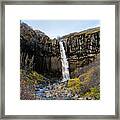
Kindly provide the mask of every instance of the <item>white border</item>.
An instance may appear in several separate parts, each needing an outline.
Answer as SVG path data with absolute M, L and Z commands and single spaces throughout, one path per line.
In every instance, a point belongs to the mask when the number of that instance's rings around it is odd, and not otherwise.
M 5 115 L 114 115 L 115 113 L 115 5 L 68 5 L 70 6 L 62 5 L 26 5 L 28 6 L 22 5 L 5 5 Z M 57 100 L 53 101 L 45 100 L 47 101 L 41 100 L 35 100 L 27 101 L 29 100 L 21 101 L 19 98 L 20 87 L 19 74 L 19 66 L 20 60 L 19 62 L 20 50 L 20 28 L 19 24 L 21 19 L 56 20 L 89 20 L 96 19 L 100 20 L 101 24 L 100 28 L 101 32 L 100 37 L 100 53 L 101 51 L 100 60 L 100 76 L 101 96 L 101 100 L 95 101 L 86 101 L 82 100 L 78 101 L 68 101 L 60 100 L 62 101 Z

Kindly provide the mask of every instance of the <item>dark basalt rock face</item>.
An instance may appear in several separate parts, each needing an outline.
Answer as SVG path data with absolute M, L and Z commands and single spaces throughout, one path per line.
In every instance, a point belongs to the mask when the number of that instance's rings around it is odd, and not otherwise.
M 78 77 L 73 75 L 76 70 L 78 70 L 81 66 L 81 68 L 85 66 L 90 64 L 90 63 L 94 62 L 97 57 L 97 56 L 100 52 L 100 29 L 101 28 L 97 27 L 95 28 L 94 28 L 82 31 L 83 32 L 79 32 L 71 33 L 67 35 L 62 37 L 64 40 L 64 44 L 67 56 L 69 62 L 70 72 L 71 78 Z
M 47 75 L 54 78 L 55 77 L 60 77 L 61 75 L 61 63 L 60 59 L 59 44 L 57 40 L 56 39 L 52 40 L 46 35 L 42 32 L 38 30 L 34 30 L 26 24 L 25 23 L 21 23 L 20 26 L 20 55 L 21 53 L 20 60 L 20 65 L 21 69 L 25 69 L 26 71 L 33 70 L 46 76 Z
M 36 71 L 36 72 L 40 73 L 49 78 L 59 78 L 62 76 L 61 63 L 60 56 L 59 43 L 57 39 L 51 39 L 44 33 L 39 30 L 33 30 L 31 27 L 24 23 L 20 23 L 20 55 L 21 53 L 20 60 L 20 65 L 21 69 L 23 69 L 27 71 L 32 70 Z M 96 55 L 100 53 L 100 29 L 99 27 L 97 28 L 90 29 L 80 32 L 78 32 L 72 33 L 62 37 L 64 40 L 64 45 L 69 64 L 70 73 L 71 77 L 75 77 L 74 74 L 76 72 L 77 68 L 83 67 L 91 63 L 96 59 Z

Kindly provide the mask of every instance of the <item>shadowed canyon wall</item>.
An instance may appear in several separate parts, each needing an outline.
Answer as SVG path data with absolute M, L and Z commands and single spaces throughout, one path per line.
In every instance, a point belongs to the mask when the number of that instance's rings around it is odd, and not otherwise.
M 23 69 L 27 71 L 32 70 L 36 71 L 36 72 L 40 73 L 49 78 L 61 78 L 62 75 L 60 55 L 59 43 L 57 39 L 51 39 L 44 33 L 39 30 L 33 30 L 31 27 L 24 23 L 20 23 L 20 65 L 21 69 Z M 83 66 L 87 65 L 92 62 L 96 59 L 96 55 L 99 54 L 100 50 L 100 28 L 98 27 L 96 28 L 90 29 L 80 32 L 78 32 L 72 33 L 62 37 L 64 44 L 65 49 L 69 64 L 70 73 L 71 77 L 74 77 L 74 71 Z

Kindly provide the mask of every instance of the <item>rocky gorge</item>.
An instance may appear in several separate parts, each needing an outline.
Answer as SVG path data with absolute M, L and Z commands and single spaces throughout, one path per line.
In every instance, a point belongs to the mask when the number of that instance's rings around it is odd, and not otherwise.
M 91 97 L 91 99 L 99 99 L 100 76 L 100 29 L 99 27 L 93 28 L 79 32 L 70 33 L 70 34 L 61 37 L 62 40 L 63 38 L 63 43 L 68 61 L 69 65 L 70 78 L 71 78 L 69 82 L 68 80 L 67 86 L 59 81 L 63 80 L 62 79 L 62 68 L 59 42 L 56 38 L 52 39 L 43 32 L 39 30 L 33 30 L 33 28 L 29 26 L 25 23 L 20 23 L 20 67 L 21 71 L 20 78 L 20 83 L 21 95 L 20 97 L 22 100 L 27 99 L 36 99 L 36 95 L 37 91 L 40 92 L 40 87 L 48 89 L 44 91 L 44 96 L 48 96 L 48 98 L 51 99 L 56 99 L 55 95 L 56 97 L 57 95 L 57 99 L 64 99 L 64 95 L 62 98 L 58 95 L 62 93 L 69 97 L 65 98 L 68 99 L 74 99 L 77 94 L 77 100 L 79 97 L 85 100 L 86 96 Z M 37 96 L 37 99 L 48 99 L 43 97 Z M 91 94 L 98 94 L 98 98 L 96 98 L 92 95 Z M 96 93 L 91 93 L 93 91 Z M 50 95 L 52 98 L 49 97 Z M 54 94 L 49 94 L 52 93 Z

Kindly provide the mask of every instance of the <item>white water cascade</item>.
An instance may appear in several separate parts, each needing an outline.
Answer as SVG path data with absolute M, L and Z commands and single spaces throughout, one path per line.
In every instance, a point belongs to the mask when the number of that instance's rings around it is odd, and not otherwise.
M 69 71 L 69 67 L 68 63 L 65 52 L 64 45 L 63 47 L 63 42 L 61 41 L 59 42 L 60 46 L 61 59 L 62 65 L 62 75 L 63 77 L 62 82 L 64 82 L 70 79 Z

